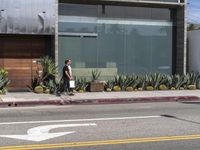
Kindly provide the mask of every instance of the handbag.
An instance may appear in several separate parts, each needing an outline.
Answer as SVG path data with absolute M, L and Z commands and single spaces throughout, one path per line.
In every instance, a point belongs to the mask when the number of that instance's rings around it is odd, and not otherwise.
M 70 80 L 69 83 L 70 88 L 75 88 L 75 81 L 74 80 Z

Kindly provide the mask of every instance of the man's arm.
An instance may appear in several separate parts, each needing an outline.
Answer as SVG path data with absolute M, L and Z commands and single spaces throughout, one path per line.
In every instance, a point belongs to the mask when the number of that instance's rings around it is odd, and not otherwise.
M 70 79 L 71 79 L 71 77 L 69 73 L 67 72 L 69 71 L 65 71 L 66 76 Z

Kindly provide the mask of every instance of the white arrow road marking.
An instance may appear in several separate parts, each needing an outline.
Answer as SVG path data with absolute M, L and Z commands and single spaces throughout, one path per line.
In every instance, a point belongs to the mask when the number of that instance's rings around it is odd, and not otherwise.
M 49 133 L 49 131 L 56 128 L 71 127 L 75 127 L 92 126 L 96 126 L 96 124 L 94 123 L 89 123 L 87 124 L 64 124 L 52 125 L 40 126 L 33 128 L 32 128 L 28 130 L 26 135 L 0 135 L 0 137 L 3 137 L 17 139 L 25 140 L 38 142 L 53 138 L 69 134 L 75 133 L 75 131 L 65 132 L 53 133 Z

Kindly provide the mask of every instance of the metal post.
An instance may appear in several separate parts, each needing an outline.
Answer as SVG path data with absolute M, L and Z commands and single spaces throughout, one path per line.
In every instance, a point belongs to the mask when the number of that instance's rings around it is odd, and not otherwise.
M 187 14 L 187 0 L 185 0 L 184 3 L 185 3 L 184 8 L 184 66 L 183 73 L 186 74 L 187 70 L 187 16 L 186 18 Z
M 58 46 L 58 14 L 59 16 L 58 12 L 58 8 L 59 0 L 55 0 L 55 39 L 54 37 L 55 41 L 55 65 L 58 66 L 58 55 L 59 51 Z M 59 75 L 60 74 L 56 75 L 56 80 L 59 81 L 60 77 Z
M 55 63 L 57 67 L 58 65 L 58 2 L 59 4 L 58 0 L 55 0 Z

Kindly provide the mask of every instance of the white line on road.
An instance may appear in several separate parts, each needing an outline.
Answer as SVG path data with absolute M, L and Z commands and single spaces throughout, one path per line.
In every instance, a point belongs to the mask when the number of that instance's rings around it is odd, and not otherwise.
M 30 124 L 45 123 L 52 123 L 67 122 L 74 122 L 89 121 L 102 121 L 117 120 L 124 120 L 139 119 L 143 119 L 154 118 L 158 118 L 162 116 L 158 116 L 154 115 L 156 116 L 143 116 L 127 117 L 123 117 L 107 118 L 97 118 L 85 119 L 81 119 L 65 120 L 56 120 L 40 121 L 34 121 L 18 122 L 4 122 L 0 123 L 0 125 L 6 125 L 21 124 Z

